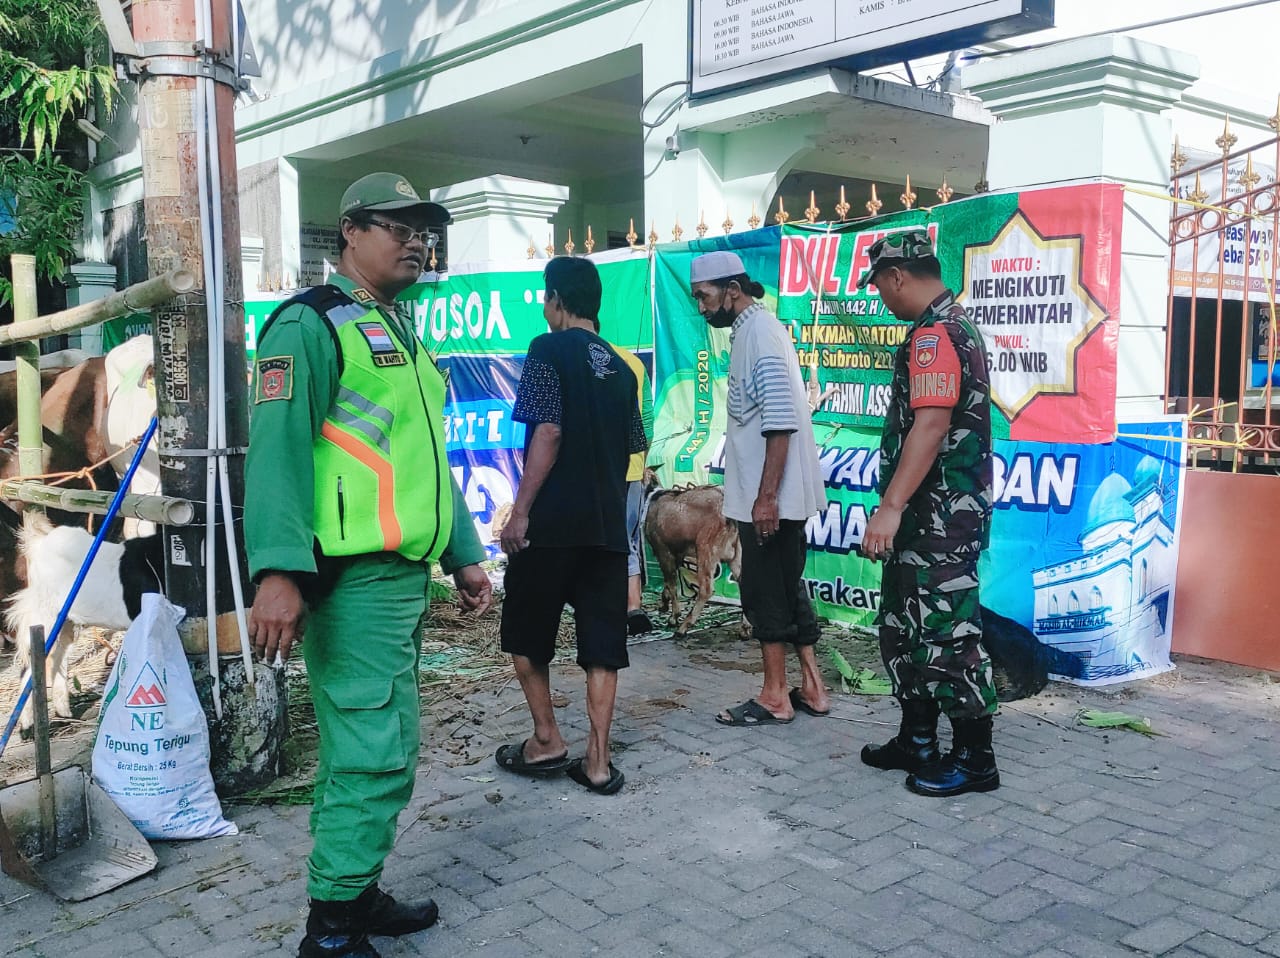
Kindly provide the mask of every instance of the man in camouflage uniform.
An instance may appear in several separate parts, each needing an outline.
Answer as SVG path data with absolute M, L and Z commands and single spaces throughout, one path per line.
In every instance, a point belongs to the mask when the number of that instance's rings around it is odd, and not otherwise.
M 862 761 L 877 768 L 907 770 L 906 787 L 919 794 L 939 797 L 998 788 L 999 778 L 990 741 L 996 698 L 988 656 L 983 648 L 977 569 L 980 551 L 987 545 L 992 499 L 990 400 L 987 362 L 980 338 L 943 282 L 932 244 L 924 229 L 911 229 L 886 236 L 869 247 L 870 266 L 861 279 L 860 289 L 874 280 L 885 306 L 899 319 L 913 324 L 896 356 L 890 404 L 882 435 L 879 490 L 882 502 L 869 521 L 862 543 L 863 555 L 884 561 L 879 627 L 882 655 L 903 713 L 899 734 L 883 746 L 863 748 Z M 937 719 L 944 710 L 953 727 L 953 748 L 943 757 L 938 750 Z

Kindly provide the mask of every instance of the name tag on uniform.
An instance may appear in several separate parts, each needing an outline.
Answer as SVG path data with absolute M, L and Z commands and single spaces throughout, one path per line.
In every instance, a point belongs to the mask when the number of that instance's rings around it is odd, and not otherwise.
M 375 366 L 384 367 L 408 365 L 408 359 L 402 352 L 398 350 L 392 338 L 383 326 L 378 323 L 357 323 L 357 327 L 368 343 L 372 354 L 372 358 Z

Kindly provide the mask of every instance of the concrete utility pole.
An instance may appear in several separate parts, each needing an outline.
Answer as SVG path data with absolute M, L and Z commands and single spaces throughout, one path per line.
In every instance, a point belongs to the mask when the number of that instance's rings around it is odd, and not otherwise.
M 149 272 L 153 276 L 181 267 L 198 276 L 197 289 L 153 311 L 162 493 L 205 504 L 209 472 L 217 454 L 210 440 L 210 420 L 225 408 L 225 476 L 237 521 L 233 524 L 239 577 L 245 585 L 245 605 L 253 600 L 243 561 L 243 538 L 238 522 L 243 501 L 243 453 L 248 441 L 246 366 L 234 122 L 237 77 L 233 57 L 233 7 L 229 0 L 132 0 L 132 28 L 140 59 L 132 62 L 139 84 L 138 104 Z M 286 715 L 283 671 L 250 664 L 242 657 L 224 523 L 215 501 L 217 551 L 213 608 L 206 597 L 208 532 L 202 510 L 194 525 L 165 529 L 166 584 L 169 599 L 188 613 L 180 629 L 210 725 L 214 781 L 223 794 L 236 794 L 262 785 L 277 776 Z M 211 336 L 220 336 L 224 359 L 221 379 L 211 378 Z M 210 630 L 216 636 L 218 657 L 208 652 Z

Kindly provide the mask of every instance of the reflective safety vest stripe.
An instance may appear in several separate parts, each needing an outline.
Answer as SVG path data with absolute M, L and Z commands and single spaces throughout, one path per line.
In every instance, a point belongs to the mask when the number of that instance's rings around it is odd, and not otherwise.
M 412 355 L 395 327 L 378 309 L 361 306 L 331 287 L 331 304 L 322 314 L 332 329 L 341 357 L 338 393 L 313 444 L 315 475 L 313 526 L 322 551 L 329 557 L 395 551 L 414 561 L 438 558 L 448 544 L 453 518 L 453 504 L 443 430 L 444 378 L 425 349 L 419 345 Z
M 336 445 L 353 458 L 365 464 L 378 477 L 376 513 L 383 540 L 383 551 L 397 551 L 405 538 L 394 508 L 394 473 L 390 463 L 370 453 L 366 447 L 327 421 L 323 424 L 321 433 L 323 437 Z M 345 539 L 345 500 L 341 507 L 344 513 L 341 522 L 340 539 Z M 341 489 L 335 480 L 335 491 L 342 495 Z

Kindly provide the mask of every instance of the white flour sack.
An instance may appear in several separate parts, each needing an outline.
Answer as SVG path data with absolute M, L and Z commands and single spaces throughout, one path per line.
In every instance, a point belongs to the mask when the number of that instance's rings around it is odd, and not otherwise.
M 238 833 L 235 825 L 224 819 L 209 768 L 210 749 L 207 726 L 176 627 L 186 612 L 156 593 L 143 594 L 141 613 L 129 628 L 107 682 L 92 762 L 93 778 L 147 838 L 161 840 L 205 838 Z

